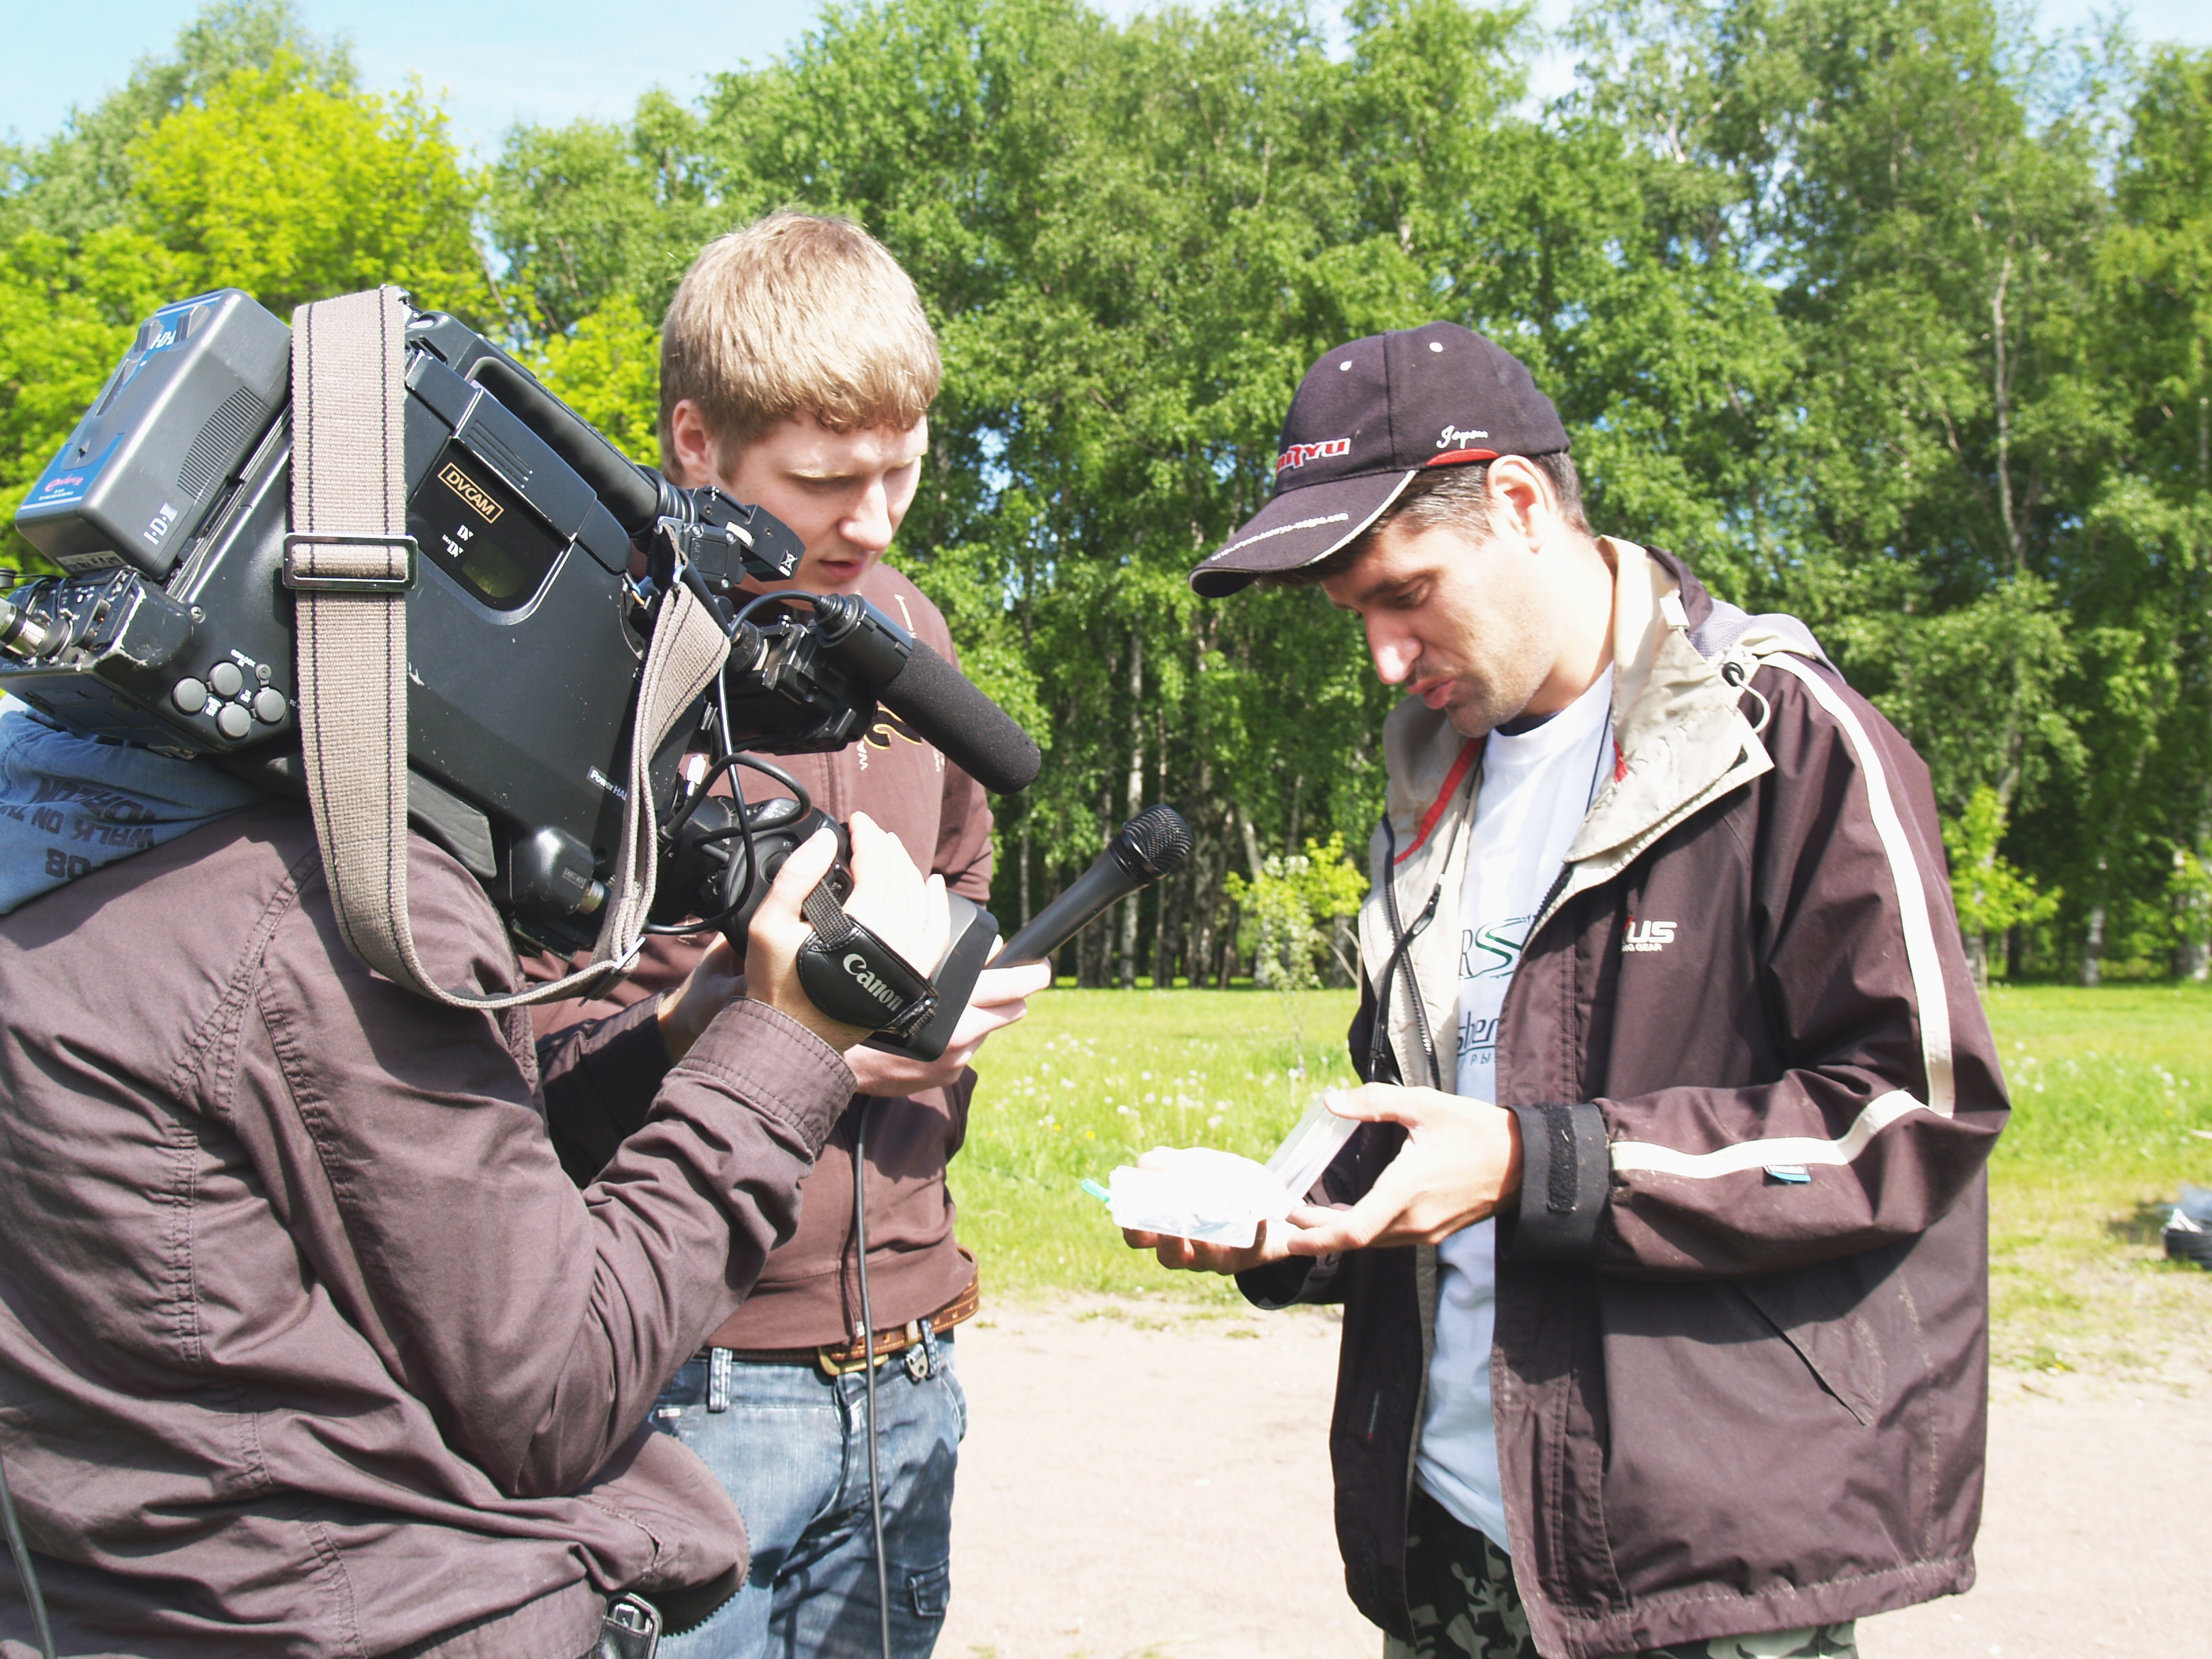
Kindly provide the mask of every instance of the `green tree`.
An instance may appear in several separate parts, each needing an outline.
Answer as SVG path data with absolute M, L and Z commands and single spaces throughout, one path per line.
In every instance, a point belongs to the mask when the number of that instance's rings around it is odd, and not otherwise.
M 1230 900 L 1242 907 L 1256 938 L 1253 958 L 1256 984 L 1287 991 L 1310 988 L 1320 983 L 1322 963 L 1333 955 L 1348 981 L 1352 969 L 1337 930 L 1338 923 L 1355 914 L 1367 884 L 1365 876 L 1346 856 L 1341 831 L 1323 842 L 1309 839 L 1301 854 L 1269 854 L 1254 880 L 1231 874 L 1226 884 Z
M 1183 576 L 1267 495 L 1278 422 L 1304 367 L 1334 342 L 1441 315 L 1480 328 L 1525 357 L 1568 420 L 1596 527 L 1680 551 L 1724 596 L 1797 610 L 1925 756 L 1962 860 L 1961 915 L 1976 939 L 2002 933 L 2033 969 L 2204 971 L 2201 896 L 2185 876 L 2212 851 L 2212 54 L 2046 39 L 1993 0 L 1585 0 L 1572 30 L 1582 78 L 1548 108 L 1524 95 L 1535 36 L 1524 10 L 1443 0 L 1353 0 L 1334 34 L 1297 0 L 1169 8 L 1116 23 L 1079 0 L 870 0 L 836 5 L 781 58 L 720 76 L 693 106 L 651 94 L 627 122 L 518 129 L 485 181 L 466 171 L 419 93 L 380 100 L 283 3 L 251 0 L 205 10 L 176 47 L 49 141 L 0 157 L 0 461 L 20 486 L 98 383 L 142 299 L 118 274 L 135 258 L 153 290 L 238 280 L 274 304 L 385 279 L 505 328 L 545 379 L 635 454 L 653 449 L 654 325 L 679 274 L 706 238 L 784 204 L 853 215 L 884 239 L 917 280 L 948 364 L 926 471 L 897 556 L 946 611 L 969 669 L 1048 745 L 1043 778 L 1001 811 L 1001 915 L 1024 917 L 1146 800 L 1174 800 L 1196 830 L 1193 858 L 1080 945 L 1085 982 L 1228 975 L 1262 891 L 1310 843 L 1363 836 L 1381 797 L 1375 738 L 1393 695 L 1375 683 L 1357 633 L 1310 591 L 1199 604 Z M 505 263 L 495 289 L 472 236 L 479 210 Z
M 2100 246 L 2104 328 L 2094 345 L 2118 416 L 2093 523 L 2103 532 L 2117 604 L 2130 607 L 2162 681 L 2135 796 L 2132 885 L 2152 888 L 2161 854 L 2171 846 L 2198 868 L 2212 854 L 2212 52 L 2167 49 L 2154 53 L 2133 109 L 2116 181 L 2116 219 Z M 2178 932 L 2171 967 L 2179 976 L 2203 979 L 2212 954 L 2190 917 L 2197 901 L 2185 884 L 2170 893 Z
M 36 572 L 47 567 L 12 528 L 13 513 L 117 365 L 140 319 L 179 290 L 175 261 L 160 245 L 126 228 L 113 226 L 90 233 L 74 258 L 58 236 L 27 231 L 0 252 L 0 509 L 7 514 L 8 529 L 0 544 L 0 571 Z
M 240 0 L 210 5 L 181 32 L 170 58 L 142 61 L 126 85 L 40 147 L 13 155 L 0 202 L 0 495 L 10 512 L 98 392 L 141 319 L 161 302 L 212 287 L 240 285 L 285 318 L 296 302 L 391 281 L 410 288 L 417 301 L 482 320 L 497 314 L 495 296 L 472 228 L 481 184 L 461 162 L 439 113 L 414 90 L 388 100 L 359 90 L 349 53 L 307 33 L 287 0 Z M 9 526 L 0 544 L 0 566 L 36 569 L 36 556 Z
M 147 129 L 129 146 L 133 198 L 149 231 L 174 252 L 194 286 L 240 286 L 283 318 L 304 301 L 392 282 L 409 289 L 416 304 L 482 320 L 495 310 L 492 289 L 471 223 L 481 190 L 449 138 L 444 118 L 414 88 L 390 99 L 344 86 L 318 85 L 309 64 L 281 51 L 269 66 L 236 69 L 205 94 Z
M 583 120 L 557 129 L 524 125 L 513 130 L 490 175 L 487 207 L 491 236 L 507 258 L 507 282 L 544 331 L 563 333 L 614 299 L 625 296 L 646 319 L 659 319 L 683 272 L 705 240 L 743 221 L 714 196 L 714 170 L 702 153 L 698 118 L 660 92 L 647 94 L 627 127 Z
M 2023 874 L 1997 851 L 2007 827 L 2001 799 L 1995 789 L 1985 784 L 1974 789 L 1960 816 L 1942 820 L 1942 835 L 1949 858 L 1954 903 L 1975 983 L 1987 985 L 1989 940 L 2013 927 L 2044 921 L 2056 912 L 2062 895 L 2041 892 L 2033 879 Z
M 73 111 L 58 132 L 43 143 L 12 150 L 0 144 L 0 241 L 32 228 L 61 237 L 73 247 L 94 229 L 137 222 L 130 146 L 144 132 L 173 112 L 202 101 L 239 69 L 269 69 L 281 56 L 294 61 L 308 83 L 328 88 L 353 86 L 357 77 L 350 51 L 343 41 L 328 41 L 309 31 L 292 0 L 211 0 L 179 32 L 168 55 L 142 58 L 124 84 L 90 109 Z
M 551 333 L 525 347 L 524 361 L 550 388 L 633 459 L 650 461 L 657 453 L 659 333 L 641 315 L 633 297 L 618 293 L 565 333 Z

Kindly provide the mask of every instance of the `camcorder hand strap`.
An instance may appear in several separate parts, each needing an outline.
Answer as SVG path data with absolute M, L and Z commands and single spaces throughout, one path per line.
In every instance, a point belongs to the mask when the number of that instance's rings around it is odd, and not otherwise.
M 407 593 L 416 580 L 416 548 L 407 532 L 404 447 L 404 343 L 410 312 L 401 290 L 390 286 L 297 307 L 293 322 L 293 532 L 286 538 L 284 581 L 296 593 L 299 710 L 308 799 L 339 927 L 349 950 L 400 987 L 450 1006 L 495 1011 L 598 993 L 630 966 L 653 900 L 657 859 L 650 763 L 662 740 L 713 678 L 728 653 L 728 639 L 707 608 L 680 586 L 664 596 L 638 688 L 619 860 L 589 966 L 552 983 L 498 997 L 458 993 L 434 984 L 420 960 L 410 928 L 407 893 Z
M 817 886 L 803 902 L 803 913 L 812 931 L 796 959 L 796 974 L 810 1002 L 831 1018 L 878 1033 L 906 1039 L 927 1023 L 940 1004 L 937 987 L 874 932 L 848 915 L 826 884 Z

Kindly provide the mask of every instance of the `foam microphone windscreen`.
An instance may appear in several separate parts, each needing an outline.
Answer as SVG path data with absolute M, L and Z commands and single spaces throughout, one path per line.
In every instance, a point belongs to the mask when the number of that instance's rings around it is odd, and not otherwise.
M 1032 737 L 941 656 L 917 639 L 903 667 L 879 690 L 878 700 L 912 726 L 915 732 L 992 792 L 1008 794 L 1025 788 L 1041 769 L 1041 754 Z

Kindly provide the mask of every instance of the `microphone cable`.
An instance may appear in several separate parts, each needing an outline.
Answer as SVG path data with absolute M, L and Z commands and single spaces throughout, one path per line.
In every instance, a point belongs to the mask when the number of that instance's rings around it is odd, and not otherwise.
M 6 1478 L 3 1460 L 0 1460 L 0 1523 L 4 1523 L 6 1540 L 25 1592 L 44 1659 L 56 1659 L 57 1651 L 42 1592 Z
M 857 1115 L 854 1146 L 854 1213 L 863 1346 L 870 1510 L 878 1600 L 881 1659 L 892 1659 L 888 1568 L 885 1553 L 877 1423 L 877 1395 L 872 1316 L 867 1275 L 867 1241 L 865 1215 L 865 1133 L 873 1097 L 865 1097 Z

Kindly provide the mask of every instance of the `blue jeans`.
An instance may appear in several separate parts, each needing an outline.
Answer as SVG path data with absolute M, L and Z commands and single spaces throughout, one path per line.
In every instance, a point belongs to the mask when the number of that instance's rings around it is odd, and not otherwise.
M 710 1411 L 710 1362 L 699 1357 L 684 1365 L 660 1396 L 652 1421 L 698 1453 L 732 1496 L 747 1527 L 752 1559 L 743 1590 L 696 1630 L 662 1640 L 660 1659 L 879 1659 L 878 1605 L 869 1496 L 865 1377 L 858 1371 L 832 1379 L 811 1365 L 729 1363 L 726 1410 Z M 927 1377 L 915 1381 L 900 1354 L 877 1365 L 878 1450 L 893 1650 L 896 1659 L 928 1659 L 944 1619 L 949 1591 L 950 1522 L 957 1446 L 966 1427 L 967 1405 L 953 1369 L 953 1335 L 935 1337 L 936 1363 Z

